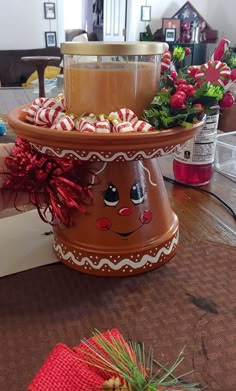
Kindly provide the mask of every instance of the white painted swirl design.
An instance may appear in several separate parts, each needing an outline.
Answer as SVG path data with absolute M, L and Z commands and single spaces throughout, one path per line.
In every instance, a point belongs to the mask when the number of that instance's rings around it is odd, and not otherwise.
M 70 150 L 64 149 L 57 152 L 56 148 L 52 148 L 48 146 L 40 146 L 36 144 L 32 143 L 30 144 L 37 150 L 45 154 L 51 153 L 50 154 L 61 158 L 66 156 L 71 158 L 74 157 L 82 161 L 101 161 L 105 162 L 122 161 L 130 161 L 135 160 L 150 159 L 156 157 L 163 156 L 169 154 L 175 150 L 176 146 L 171 145 L 170 149 L 166 150 L 166 151 L 162 148 L 157 149 L 148 151 L 138 151 L 118 152 L 114 153 L 110 152 L 104 152 L 104 156 L 102 152 L 89 151 L 91 152 L 80 151 Z
M 140 160 L 139 163 L 144 170 L 145 171 L 146 171 L 148 175 L 149 183 L 153 186 L 157 186 L 157 183 L 154 183 L 151 178 L 151 174 L 149 168 L 148 170 Z
M 174 246 L 178 244 L 179 237 L 179 233 L 177 232 L 167 249 L 167 245 L 160 248 L 154 256 L 147 254 L 143 255 L 143 256 L 139 262 L 135 262 L 128 258 L 122 259 L 116 264 L 109 259 L 105 258 L 100 260 L 98 264 L 94 264 L 88 257 L 82 257 L 80 261 L 71 251 L 64 253 L 60 244 L 54 245 L 55 251 L 60 255 L 63 260 L 68 261 L 73 261 L 77 265 L 81 267 L 85 265 L 86 263 L 90 265 L 92 269 L 98 270 L 102 269 L 104 265 L 107 265 L 110 269 L 115 270 L 119 270 L 125 266 L 129 266 L 133 269 L 137 269 L 142 268 L 145 264 L 149 262 L 152 264 L 154 264 L 158 262 L 162 254 L 166 255 L 170 255 L 173 250 Z

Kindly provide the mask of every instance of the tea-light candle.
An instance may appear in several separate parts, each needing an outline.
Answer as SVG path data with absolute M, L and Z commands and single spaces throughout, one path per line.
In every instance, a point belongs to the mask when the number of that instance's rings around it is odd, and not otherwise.
M 90 42 L 86 43 L 70 42 L 61 44 L 61 49 L 64 56 L 64 88 L 66 108 L 67 112 L 80 115 L 86 112 L 98 114 L 102 113 L 107 115 L 111 112 L 123 107 L 131 108 L 140 118 L 144 109 L 150 104 L 159 86 L 160 72 L 160 59 L 162 54 L 168 46 L 164 43 L 145 42 L 125 43 Z

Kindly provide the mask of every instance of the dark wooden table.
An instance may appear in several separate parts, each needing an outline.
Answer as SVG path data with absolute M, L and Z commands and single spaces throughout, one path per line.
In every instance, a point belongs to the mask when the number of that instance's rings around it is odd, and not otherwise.
M 236 246 L 236 221 L 225 206 L 208 193 L 201 192 L 199 188 L 190 188 L 180 185 L 175 185 L 165 181 L 167 190 L 172 207 L 178 215 L 180 223 L 180 236 L 182 241 L 211 241 Z M 207 190 L 219 196 L 224 201 L 236 212 L 236 183 L 220 174 L 215 171 L 211 183 L 201 188 Z M 172 167 L 172 157 L 159 158 L 163 175 L 174 179 Z

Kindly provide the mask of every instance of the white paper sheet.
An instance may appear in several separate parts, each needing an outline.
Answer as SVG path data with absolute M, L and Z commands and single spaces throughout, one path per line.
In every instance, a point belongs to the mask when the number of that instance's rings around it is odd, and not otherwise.
M 40 218 L 35 210 L 17 215 L 0 219 L 0 277 L 47 264 L 58 262 L 58 259 L 54 253 L 52 247 L 53 235 L 45 235 L 45 232 L 53 231 L 50 225 L 43 222 Z

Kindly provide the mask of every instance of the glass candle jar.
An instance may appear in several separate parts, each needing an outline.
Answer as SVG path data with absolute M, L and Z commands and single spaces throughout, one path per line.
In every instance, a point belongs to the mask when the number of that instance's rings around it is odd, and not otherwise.
M 125 43 L 91 42 L 86 43 L 74 42 L 61 43 L 61 50 L 64 56 L 64 89 L 66 108 L 69 113 L 80 115 L 84 113 L 107 114 L 120 108 L 128 108 L 132 110 L 141 118 L 143 111 L 151 102 L 159 86 L 160 74 L 161 55 L 168 47 L 166 43 L 144 42 Z

